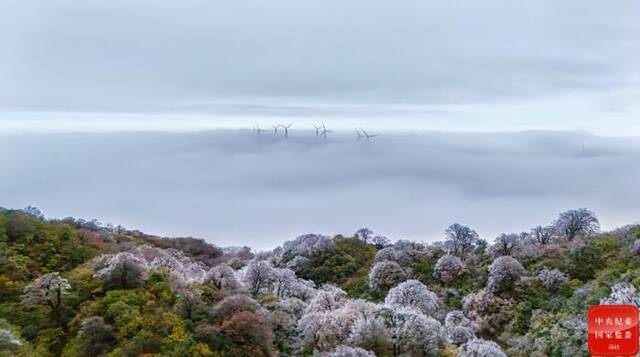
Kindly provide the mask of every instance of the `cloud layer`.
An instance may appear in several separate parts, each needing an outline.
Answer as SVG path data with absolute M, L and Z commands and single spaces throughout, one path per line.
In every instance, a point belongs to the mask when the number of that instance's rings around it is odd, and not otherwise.
M 325 1 L 310 3 L 289 0 L 259 1 L 132 1 L 5 0 L 0 20 L 0 110 L 13 111 L 131 112 L 138 113 L 163 112 L 306 116 L 321 113 L 349 118 L 356 109 L 362 120 L 384 113 L 392 113 L 395 121 L 411 116 L 406 126 L 428 127 L 445 111 L 478 121 L 494 130 L 502 130 L 504 123 L 535 120 L 553 127 L 557 121 L 570 121 L 570 128 L 580 128 L 580 122 L 606 120 L 619 126 L 628 124 L 639 115 L 640 77 L 639 2 L 632 0 L 605 2 L 597 0 L 531 0 L 511 2 L 501 0 L 448 2 L 416 0 L 386 1 Z
M 491 241 L 499 232 L 524 230 L 531 226 L 550 222 L 560 210 L 585 206 L 598 212 L 605 228 L 637 222 L 639 218 L 640 145 L 633 139 L 609 139 L 572 132 L 537 132 L 502 134 L 452 134 L 431 132 L 411 135 L 384 135 L 368 142 L 342 132 L 325 141 L 315 137 L 311 131 L 293 131 L 289 140 L 240 130 L 188 133 L 4 134 L 0 136 L 0 206 L 12 207 L 39 206 L 50 216 L 61 217 L 70 215 L 116 223 L 163 235 L 194 235 L 220 245 L 232 244 L 268 248 L 305 232 L 350 233 L 364 225 L 393 238 L 440 239 L 446 226 L 454 222 L 470 225 Z

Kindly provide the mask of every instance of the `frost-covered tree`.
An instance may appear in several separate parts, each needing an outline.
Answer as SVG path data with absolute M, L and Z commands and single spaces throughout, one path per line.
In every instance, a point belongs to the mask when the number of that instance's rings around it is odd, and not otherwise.
M 391 354 L 393 347 L 393 342 L 390 334 L 385 325 L 385 321 L 381 318 L 376 316 L 366 316 L 357 320 L 356 321 L 351 329 L 351 333 L 347 340 L 350 345 L 357 346 L 373 352 L 379 356 L 385 356 Z
M 344 345 L 340 345 L 330 352 L 323 353 L 321 357 L 376 357 L 376 355 L 371 352 L 358 347 L 352 347 Z
M 555 230 L 553 226 L 535 226 L 529 234 L 529 238 L 535 243 L 539 245 L 544 245 L 548 244 L 552 242 L 554 236 Z
M 385 309 L 379 313 L 384 320 L 392 340 L 394 356 L 402 355 L 419 356 L 437 355 L 443 340 L 442 326 L 438 321 L 431 317 L 427 316 L 412 308 L 394 308 L 392 309 Z
M 454 223 L 445 230 L 446 238 L 445 243 L 449 253 L 463 258 L 473 251 L 479 239 L 479 235 L 472 229 L 457 223 Z
M 204 282 L 212 285 L 218 289 L 231 290 L 240 288 L 240 284 L 237 280 L 235 276 L 234 272 L 232 268 L 225 264 L 220 264 L 210 269 L 204 281 Z
M 376 247 L 378 249 L 382 249 L 390 245 L 391 243 L 390 239 L 384 236 L 380 235 L 377 235 L 372 238 L 372 242 Z
M 104 280 L 108 286 L 119 289 L 127 289 L 139 286 L 147 277 L 150 271 L 149 263 L 142 257 L 129 252 L 122 252 L 115 255 L 109 256 L 105 256 L 98 258 L 95 265 L 96 269 L 95 276 Z
M 404 240 L 400 240 L 391 246 L 386 247 L 380 250 L 376 255 L 374 262 L 389 261 L 394 261 L 404 268 L 410 268 L 419 262 L 431 256 L 431 252 L 429 251 L 428 247 L 421 243 Z
M 496 292 L 511 288 L 514 284 L 518 282 L 525 271 L 522 265 L 515 259 L 509 256 L 500 256 L 493 261 L 489 268 L 489 280 L 487 286 L 491 291 Z
M 600 305 L 634 305 L 640 307 L 640 296 L 634 286 L 626 282 L 622 282 L 614 285 L 611 290 L 611 294 L 607 297 L 600 300 Z
M 309 258 L 299 255 L 294 257 L 294 258 L 287 262 L 286 267 L 287 269 L 291 269 L 293 271 L 298 275 L 303 274 L 308 271 L 309 268 L 311 264 L 311 260 Z
M 445 336 L 448 342 L 455 345 L 461 345 L 476 337 L 472 329 L 464 326 L 451 326 L 446 328 L 445 329 Z
M 497 328 L 503 326 L 511 319 L 509 314 L 511 306 L 510 301 L 495 295 L 489 291 L 483 289 L 477 292 L 469 294 L 463 298 L 463 307 L 464 315 L 468 317 L 477 327 L 478 331 L 492 332 Z
M 473 328 L 473 323 L 466 317 L 462 311 L 458 310 L 453 310 L 448 312 L 445 318 L 445 327 L 458 326 L 465 326 Z
M 599 222 L 595 214 L 591 211 L 585 208 L 581 208 L 579 209 L 570 210 L 560 214 L 559 217 L 554 224 L 555 229 L 557 233 L 565 237 L 568 241 L 572 241 L 576 237 L 580 235 L 589 235 L 598 232 L 600 227 Z
M 565 285 L 569 280 L 568 276 L 560 271 L 556 269 L 551 269 L 543 268 L 538 274 L 536 278 L 540 282 L 542 286 L 549 290 L 556 290 Z
M 282 269 L 276 267 L 273 271 L 273 281 L 270 292 L 281 298 L 290 297 L 295 297 L 303 300 L 307 300 L 315 294 L 314 288 L 315 284 L 311 281 L 300 279 L 297 278 L 295 273 L 292 270 L 284 268 Z
M 521 236 L 512 232 L 511 234 L 500 234 L 495 240 L 494 247 L 493 245 L 492 249 L 495 255 L 500 256 L 508 256 L 513 254 L 514 250 L 516 250 L 520 244 Z
M 274 283 L 275 275 L 273 268 L 266 261 L 260 260 L 252 260 L 245 269 L 243 277 L 244 285 L 248 288 L 252 295 L 256 296 L 263 290 L 270 290 L 271 285 Z
M 499 345 L 494 342 L 481 339 L 473 339 L 460 347 L 458 356 L 461 357 L 508 357 L 501 349 Z
M 385 305 L 386 305 L 392 308 L 412 308 L 417 310 L 428 316 L 434 316 L 439 309 L 440 305 L 439 300 L 435 293 L 431 292 L 426 286 L 417 280 L 408 280 L 391 289 L 385 299 Z
M 298 255 L 307 255 L 316 252 L 324 251 L 330 247 L 332 243 L 331 239 L 323 235 L 317 234 L 306 234 L 298 237 L 291 241 L 288 241 L 283 244 L 283 256 L 292 258 Z
M 284 268 L 284 269 L 277 268 L 273 270 L 273 292 L 276 296 L 281 297 L 289 296 L 289 293 L 297 282 L 297 278 L 295 274 L 292 270 Z
M 434 277 L 438 278 L 446 283 L 451 281 L 457 277 L 464 269 L 464 265 L 462 261 L 459 257 L 450 254 L 446 254 L 439 258 L 435 265 L 434 270 Z
M 321 312 L 333 310 L 343 305 L 347 298 L 347 293 L 343 290 L 333 285 L 328 284 L 321 287 L 310 301 L 305 310 L 305 314 L 313 312 Z
M 293 355 L 296 345 L 298 332 L 297 327 L 298 320 L 302 317 L 305 308 L 305 304 L 302 300 L 295 298 L 287 298 L 267 303 L 265 307 L 270 311 L 268 318 L 274 333 L 274 342 L 278 350 L 285 355 Z
M 186 285 L 199 284 L 203 283 L 207 278 L 210 270 L 202 263 L 193 261 L 182 252 L 175 249 L 158 249 L 160 250 L 156 257 L 149 264 L 152 269 L 164 271 L 168 273 L 171 282 L 174 286 L 181 287 Z
M 69 281 L 61 276 L 58 272 L 50 272 L 36 279 L 24 289 L 23 302 L 26 305 L 34 305 L 43 304 L 49 306 L 54 313 L 59 315 L 62 304 L 63 297 L 69 295 L 71 288 Z
M 475 338 L 475 325 L 464 315 L 462 311 L 455 310 L 450 312 L 446 315 L 444 331 L 445 331 L 445 336 L 450 343 L 458 345 L 463 344 L 472 339 Z
M 374 264 L 374 265 L 369 272 L 369 287 L 375 291 L 386 291 L 397 284 L 406 279 L 406 274 L 397 262 L 393 261 L 382 261 Z
M 348 300 L 337 308 L 331 310 L 307 309 L 299 322 L 299 327 L 303 349 L 305 351 L 313 350 L 328 351 L 337 346 L 345 343 L 351 334 L 354 325 L 359 319 L 368 318 L 372 318 L 374 312 L 376 308 L 374 304 L 361 300 Z
M 365 243 L 367 243 L 372 237 L 374 233 L 371 229 L 364 227 L 366 228 L 360 228 L 357 232 L 356 230 L 355 236 L 356 238 L 361 240 Z

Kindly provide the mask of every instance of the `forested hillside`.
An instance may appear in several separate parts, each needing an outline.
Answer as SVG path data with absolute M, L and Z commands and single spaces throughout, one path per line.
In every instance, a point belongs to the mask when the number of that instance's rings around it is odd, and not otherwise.
M 429 243 L 390 239 L 363 228 L 351 236 L 302 235 L 269 252 L 253 252 L 247 247 L 221 248 L 193 238 L 161 238 L 122 228 L 73 218 L 48 220 L 36 209 L 31 207 L 21 210 L 0 209 L 0 356 L 339 356 L 587 356 L 585 313 L 590 305 L 626 303 L 640 305 L 640 226 L 628 226 L 609 232 L 600 232 L 596 215 L 585 208 L 561 213 L 555 221 L 523 231 L 482 238 L 471 228 L 457 223 L 443 230 L 442 241 Z

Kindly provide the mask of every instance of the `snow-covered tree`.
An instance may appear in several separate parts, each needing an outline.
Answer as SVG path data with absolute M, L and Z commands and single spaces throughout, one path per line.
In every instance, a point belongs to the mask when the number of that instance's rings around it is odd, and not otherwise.
M 455 345 L 461 345 L 476 337 L 472 329 L 464 326 L 451 326 L 445 328 L 445 336 L 448 342 Z
M 528 237 L 535 243 L 539 245 L 544 245 L 548 244 L 552 242 L 554 236 L 555 230 L 553 226 L 535 226 L 531 231 Z
M 274 343 L 283 354 L 292 355 L 296 347 L 297 337 L 298 334 L 297 327 L 298 320 L 302 317 L 305 307 L 305 303 L 301 300 L 296 298 L 287 298 L 267 303 L 265 307 L 271 312 L 268 315 L 269 322 L 273 329 L 274 335 Z
M 638 294 L 637 289 L 632 285 L 626 282 L 622 282 L 614 285 L 611 290 L 611 294 L 607 297 L 600 300 L 600 305 L 634 305 L 640 307 L 640 294 Z
M 216 287 L 217 289 L 232 290 L 240 288 L 240 284 L 237 280 L 234 273 L 233 269 L 225 264 L 219 264 L 209 270 L 204 282 L 212 285 Z
M 23 299 L 23 303 L 27 305 L 34 305 L 43 304 L 49 306 L 55 314 L 59 315 L 63 297 L 69 295 L 71 290 L 71 286 L 66 278 L 64 278 L 57 272 L 50 272 L 36 279 L 24 289 Z
M 380 250 L 376 255 L 374 262 L 389 261 L 394 261 L 404 268 L 408 268 L 412 267 L 418 262 L 430 257 L 431 253 L 425 245 L 420 243 L 404 240 L 399 240 L 394 244 Z
M 326 311 L 335 309 L 342 305 L 347 300 L 347 293 L 343 290 L 331 284 L 326 284 L 321 287 L 310 301 L 306 308 L 305 313 Z
M 369 287 L 375 291 L 385 291 L 406 279 L 406 274 L 397 262 L 393 261 L 382 261 L 374 264 L 374 265 L 369 272 Z
M 570 210 L 560 214 L 559 217 L 554 224 L 555 229 L 557 233 L 563 236 L 569 241 L 580 235 L 589 235 L 598 232 L 600 227 L 599 222 L 595 214 L 591 211 L 585 208 L 581 208 L 579 209 Z
M 631 250 L 634 254 L 639 255 L 640 255 L 640 239 L 637 239 L 632 243 Z
M 391 289 L 388 293 L 385 299 L 385 305 L 394 308 L 412 308 L 417 310 L 428 316 L 435 316 L 440 306 L 439 300 L 435 293 L 431 292 L 426 286 L 417 280 L 408 280 Z
M 492 248 L 494 254 L 498 256 L 508 256 L 513 254 L 514 250 L 518 248 L 520 244 L 521 236 L 512 232 L 511 234 L 500 234 L 495 240 L 495 242 Z
M 445 230 L 446 238 L 445 243 L 449 253 L 463 258 L 471 252 L 472 252 L 479 239 L 477 232 L 470 228 L 457 223 L 454 223 Z
M 142 257 L 130 252 L 122 252 L 115 255 L 99 257 L 96 262 L 96 271 L 95 276 L 105 280 L 107 284 L 117 288 L 126 289 L 138 286 L 146 279 L 150 271 L 150 267 L 147 261 Z
M 446 254 L 439 258 L 435 265 L 434 270 L 434 277 L 438 278 L 444 282 L 449 282 L 456 278 L 464 269 L 464 265 L 462 261 L 459 257 L 450 254 Z
M 333 350 L 334 351 L 323 353 L 321 357 L 376 357 L 375 354 L 371 352 L 358 347 L 352 347 L 344 345 L 340 345 Z
M 569 280 L 568 276 L 560 271 L 556 269 L 551 269 L 543 268 L 538 274 L 536 278 L 540 282 L 542 286 L 549 290 L 556 290 L 566 284 Z
M 390 239 L 384 236 L 380 235 L 377 235 L 372 238 L 372 242 L 376 247 L 378 249 L 382 249 L 390 245 L 391 243 Z
M 391 354 L 393 343 L 390 333 L 385 326 L 385 322 L 382 318 L 375 316 L 366 316 L 355 321 L 355 322 L 351 330 L 351 333 L 347 340 L 348 344 L 360 347 L 382 356 Z
M 511 305 L 510 301 L 497 296 L 483 288 L 482 290 L 469 294 L 463 298 L 463 307 L 464 315 L 468 317 L 477 327 L 478 331 L 482 331 L 493 332 L 495 328 L 502 326 L 508 322 L 510 318 L 509 313 Z
M 372 237 L 374 233 L 371 229 L 364 227 L 366 228 L 360 228 L 357 232 L 356 230 L 355 236 L 356 238 L 361 240 L 365 243 L 367 243 Z
M 295 297 L 303 300 L 307 300 L 315 294 L 314 288 L 315 284 L 311 281 L 300 279 L 297 278 L 295 273 L 292 270 L 284 268 L 275 268 L 273 271 L 273 283 L 271 286 L 271 293 L 281 298 L 288 297 Z
M 332 245 L 332 240 L 324 235 L 316 234 L 305 234 L 298 237 L 291 241 L 288 241 L 283 244 L 283 256 L 293 257 L 297 255 L 306 255 L 328 249 Z
M 342 296 L 342 292 L 334 288 L 330 288 L 324 287 L 310 303 L 300 320 L 298 326 L 301 338 L 301 344 L 303 351 L 310 351 L 315 350 L 324 351 L 328 351 L 337 346 L 345 343 L 352 333 L 355 323 L 361 319 L 372 319 L 377 308 L 375 304 L 362 300 L 349 300 Z
M 307 271 L 310 266 L 311 262 L 309 258 L 299 255 L 294 257 L 294 258 L 287 262 L 286 267 L 287 269 L 291 269 L 293 271 L 298 275 Z
M 161 249 L 159 253 L 154 259 L 150 261 L 150 266 L 152 269 L 164 271 L 168 273 L 172 284 L 179 287 L 194 284 L 201 284 L 206 280 L 209 273 L 208 268 L 202 263 L 194 261 L 182 252 L 175 249 Z
M 463 344 L 471 339 L 475 338 L 475 324 L 465 316 L 462 311 L 456 310 L 450 312 L 446 315 L 444 328 L 445 336 L 449 342 L 458 345 Z
M 499 345 L 494 342 L 481 339 L 473 339 L 460 347 L 458 356 L 461 357 L 508 357 L 501 349 Z
M 304 350 L 311 350 L 328 351 L 337 346 L 346 342 L 350 335 L 355 322 L 362 318 L 373 315 L 374 305 L 363 300 L 348 301 L 343 305 L 335 309 L 322 311 L 318 310 L 312 311 L 306 311 L 299 322 L 299 327 L 302 343 Z
M 297 279 L 295 274 L 292 270 L 284 268 L 284 269 L 277 268 L 273 270 L 273 292 L 276 296 L 281 297 L 289 296 L 289 293 L 297 282 Z
M 500 256 L 493 261 L 489 268 L 489 279 L 487 287 L 492 291 L 495 292 L 499 291 L 503 289 L 512 287 L 517 282 L 518 282 L 525 271 L 522 265 L 515 259 L 509 256 Z
M 409 355 L 413 356 L 436 355 L 443 341 L 443 333 L 441 324 L 433 318 L 425 315 L 414 309 L 410 308 L 394 308 L 381 311 L 380 314 L 384 319 L 393 343 L 393 355 Z
M 252 260 L 244 270 L 243 280 L 244 284 L 254 296 L 258 295 L 262 290 L 269 290 L 275 279 L 275 274 L 273 269 L 267 261 L 259 260 Z

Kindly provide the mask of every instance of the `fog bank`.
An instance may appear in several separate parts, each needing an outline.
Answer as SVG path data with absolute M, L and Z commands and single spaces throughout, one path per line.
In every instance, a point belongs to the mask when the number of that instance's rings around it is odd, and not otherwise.
M 471 226 L 490 241 L 500 232 L 524 230 L 534 225 L 548 223 L 562 210 L 586 206 L 598 214 L 605 229 L 640 221 L 640 145 L 636 139 L 596 137 L 575 132 L 533 132 L 494 134 L 428 133 L 410 135 L 386 134 L 368 141 L 356 139 L 354 133 L 339 133 L 326 140 L 319 139 L 310 131 L 293 131 L 288 140 L 268 134 L 259 135 L 245 130 L 189 133 L 146 132 L 75 134 L 0 134 L 0 206 L 16 208 L 34 204 L 51 217 L 71 216 L 93 218 L 160 235 L 196 236 L 218 245 L 247 245 L 257 248 L 270 248 L 305 232 L 350 233 L 363 226 L 395 239 L 438 240 L 448 225 L 456 221 Z

